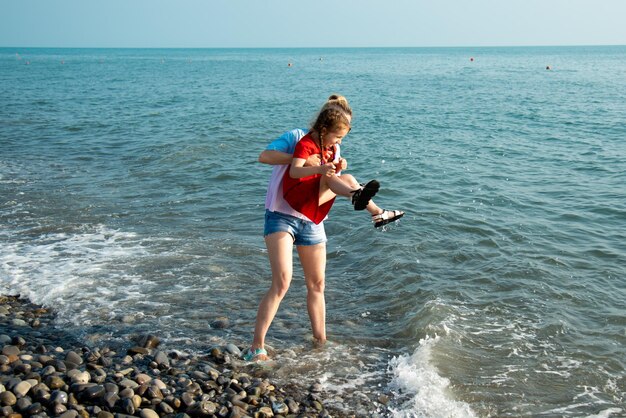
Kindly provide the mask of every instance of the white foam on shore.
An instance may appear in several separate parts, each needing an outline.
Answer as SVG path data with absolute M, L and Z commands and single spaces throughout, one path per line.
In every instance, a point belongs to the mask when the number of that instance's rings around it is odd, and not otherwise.
M 477 417 L 468 404 L 454 399 L 449 388 L 450 384 L 449 380 L 439 375 L 431 360 L 431 352 L 441 337 L 421 339 L 418 346 L 412 355 L 404 355 L 392 358 L 389 363 L 389 367 L 392 377 L 390 385 L 391 389 L 397 392 L 399 399 L 407 398 L 400 406 L 392 410 L 393 416 L 397 418 L 435 418 L 440 417 L 450 418 Z
M 620 415 L 616 415 L 619 414 L 624 411 L 620 408 L 610 408 L 593 415 L 589 415 L 584 418 L 609 418 L 613 416 L 622 416 Z
M 100 310 L 104 316 L 112 314 L 111 288 L 110 283 L 114 284 L 117 293 L 119 283 L 126 283 L 125 291 L 129 294 L 140 292 L 141 278 L 129 274 L 125 266 L 134 258 L 141 256 L 145 251 L 135 234 L 111 229 L 101 225 L 84 229 L 84 231 L 51 233 L 34 238 L 30 237 L 21 239 L 15 231 L 0 231 L 0 236 L 10 234 L 11 240 L 0 240 L 0 293 L 20 296 L 42 305 L 55 308 L 65 320 L 82 322 Z M 92 311 L 85 315 L 80 315 L 83 310 Z M 117 300 L 124 299 L 123 295 L 116 295 Z

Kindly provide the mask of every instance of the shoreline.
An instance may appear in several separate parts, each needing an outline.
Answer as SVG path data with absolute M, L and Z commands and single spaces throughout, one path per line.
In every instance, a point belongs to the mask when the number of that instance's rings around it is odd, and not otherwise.
M 278 387 L 267 378 L 268 371 L 258 364 L 239 364 L 240 348 L 233 344 L 212 347 L 207 355 L 190 354 L 178 349 L 159 350 L 160 339 L 153 335 L 142 335 L 137 340 L 108 346 L 89 347 L 68 332 L 54 326 L 55 312 L 19 297 L 0 295 L 0 372 L 0 416 L 59 416 L 63 418 L 90 417 L 108 418 L 137 416 L 146 418 L 161 417 L 211 417 L 228 418 L 247 417 L 357 417 L 354 413 L 338 410 L 324 403 L 321 385 L 313 381 L 307 390 L 289 384 Z

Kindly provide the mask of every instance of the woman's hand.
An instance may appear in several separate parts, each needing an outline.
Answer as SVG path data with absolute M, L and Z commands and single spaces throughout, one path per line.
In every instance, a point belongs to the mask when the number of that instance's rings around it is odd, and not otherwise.
M 305 166 L 319 166 L 321 161 L 320 156 L 319 154 L 311 154 L 307 159 L 304 165 Z
M 336 172 L 336 167 L 334 163 L 326 163 L 326 164 L 319 166 L 320 170 L 320 174 L 321 174 L 328 177 L 332 177 Z

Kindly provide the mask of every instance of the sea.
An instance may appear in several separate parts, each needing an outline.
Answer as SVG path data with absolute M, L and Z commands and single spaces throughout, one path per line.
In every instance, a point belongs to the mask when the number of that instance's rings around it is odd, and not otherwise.
M 375 200 L 379 206 L 407 212 L 399 221 L 376 230 L 366 212 L 355 212 L 347 199 L 338 199 L 325 223 L 327 242 L 326 293 L 328 345 L 313 346 L 302 270 L 294 251 L 294 279 L 266 339 L 274 360 L 264 367 L 270 378 L 282 384 L 320 385 L 326 404 L 358 416 L 423 417 L 625 417 L 626 409 L 626 46 L 577 47 L 242 49 L 74 49 L 0 48 L 0 294 L 22 296 L 57 311 L 56 324 L 89 344 L 122 343 L 145 333 L 160 336 L 163 347 L 201 354 L 229 341 L 245 349 L 251 342 L 258 303 L 270 285 L 271 274 L 263 237 L 264 199 L 271 168 L 257 161 L 267 144 L 288 130 L 308 127 L 330 93 L 346 95 L 354 111 L 352 130 L 341 145 L 350 173 L 362 182 L 377 178 L 382 186 Z

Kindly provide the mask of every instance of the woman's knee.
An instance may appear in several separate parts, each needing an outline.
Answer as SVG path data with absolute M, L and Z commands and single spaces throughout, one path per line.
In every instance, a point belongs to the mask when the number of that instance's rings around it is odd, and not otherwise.
M 320 277 L 316 278 L 307 280 L 306 286 L 308 291 L 311 292 L 319 293 L 323 293 L 325 289 L 325 281 L 324 277 Z
M 286 275 L 281 275 L 281 277 L 273 279 L 272 285 L 270 291 L 277 297 L 282 300 L 288 292 L 290 285 L 291 279 L 290 275 L 288 278 Z

